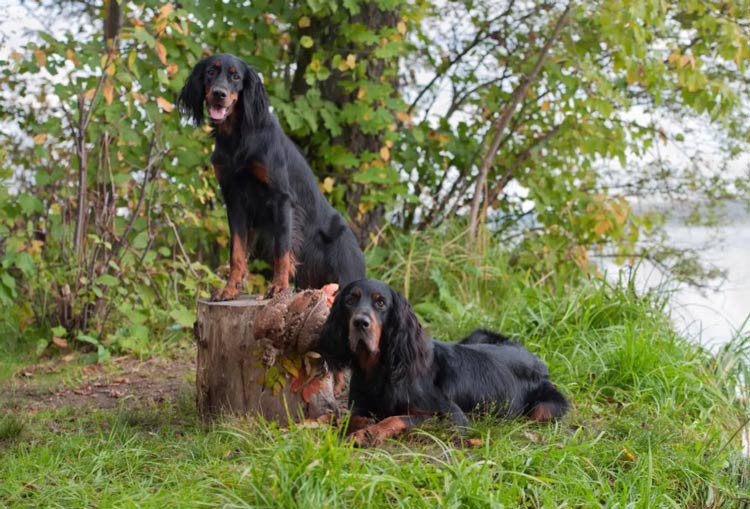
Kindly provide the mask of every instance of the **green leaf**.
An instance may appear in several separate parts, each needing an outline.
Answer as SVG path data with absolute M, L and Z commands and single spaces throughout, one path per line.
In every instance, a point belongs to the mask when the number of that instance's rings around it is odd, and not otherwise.
M 95 279 L 95 285 L 101 285 L 109 287 L 117 286 L 122 282 L 117 278 L 109 274 L 103 274 Z
M 300 38 L 300 45 L 305 48 L 311 48 L 314 44 L 314 43 L 313 39 L 309 36 L 306 35 Z
M 187 309 L 183 307 L 179 307 L 171 311 L 170 315 L 177 323 L 183 327 L 188 328 L 192 327 L 195 321 L 196 317 L 195 312 Z
M 145 249 L 148 244 L 149 236 L 147 230 L 143 230 L 137 234 L 133 240 L 132 244 L 131 244 L 133 248 L 138 249 Z

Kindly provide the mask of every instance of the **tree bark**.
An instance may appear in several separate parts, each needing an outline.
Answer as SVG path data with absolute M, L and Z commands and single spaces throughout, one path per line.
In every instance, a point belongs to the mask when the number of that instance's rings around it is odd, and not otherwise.
M 375 83 L 381 83 L 389 65 L 396 65 L 396 63 L 371 56 L 377 45 L 362 46 L 349 42 L 342 41 L 336 23 L 326 23 L 326 20 L 315 19 L 310 27 L 300 30 L 300 36 L 308 34 L 317 40 L 316 47 L 330 48 L 334 46 L 341 55 L 349 53 L 356 55 L 358 61 L 368 61 L 366 80 Z M 384 205 L 377 205 L 365 213 L 360 213 L 359 206 L 362 197 L 365 193 L 365 186 L 352 182 L 352 176 L 359 170 L 355 168 L 346 172 L 344 176 L 348 184 L 344 199 L 351 227 L 361 247 L 365 247 L 369 243 L 370 234 L 378 232 L 384 221 L 385 209 Z M 342 134 L 330 140 L 330 145 L 342 145 L 355 155 L 370 152 L 378 153 L 383 145 L 383 135 L 379 133 L 364 133 L 356 123 L 345 127 Z M 376 1 L 362 3 L 360 13 L 351 17 L 350 24 L 363 24 L 367 29 L 375 31 L 384 27 L 396 27 L 401 18 L 398 10 L 383 10 Z M 357 100 L 357 91 L 346 90 L 340 83 L 342 79 L 342 72 L 332 66 L 330 59 L 324 65 L 331 67 L 331 76 L 317 85 L 324 100 L 330 101 L 340 108 Z M 304 81 L 304 73 L 312 58 L 313 50 L 300 48 L 296 62 L 296 71 L 292 81 L 291 93 L 292 97 L 304 95 L 310 86 Z M 297 144 L 304 147 L 310 162 L 321 158 L 316 146 L 310 146 L 310 140 L 296 139 Z M 394 78 L 389 81 L 395 90 L 398 84 Z
M 267 369 L 261 361 L 263 347 L 254 337 L 255 318 L 269 301 L 259 300 L 254 296 L 242 296 L 236 300 L 223 302 L 198 301 L 197 319 L 194 332 L 197 345 L 196 399 L 198 411 L 204 420 L 223 414 L 256 415 L 284 424 L 305 418 L 313 419 L 335 412 L 336 404 L 333 394 L 333 383 L 330 373 L 315 379 L 317 390 L 311 395 L 302 390 L 294 390 L 290 375 L 285 373 L 278 364 Z M 280 391 L 268 388 L 263 380 L 268 380 L 269 371 L 274 370 L 282 377 L 283 387 Z

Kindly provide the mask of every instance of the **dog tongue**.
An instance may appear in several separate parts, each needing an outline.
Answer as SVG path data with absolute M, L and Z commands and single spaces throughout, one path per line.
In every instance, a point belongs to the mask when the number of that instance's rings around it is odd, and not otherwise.
M 218 107 L 213 107 L 213 106 L 208 109 L 209 117 L 213 120 L 224 120 L 228 108 Z

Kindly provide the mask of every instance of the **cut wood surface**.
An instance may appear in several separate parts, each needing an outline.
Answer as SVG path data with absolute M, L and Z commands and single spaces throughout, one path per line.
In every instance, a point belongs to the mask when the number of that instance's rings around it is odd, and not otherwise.
M 235 300 L 223 302 L 198 301 L 195 335 L 197 343 L 197 370 L 196 375 L 197 405 L 199 412 L 204 419 L 226 413 L 242 415 L 260 415 L 267 419 L 286 424 L 290 419 L 315 418 L 334 412 L 336 408 L 331 374 L 308 377 L 304 368 L 314 357 L 304 358 L 304 354 L 294 353 L 276 360 L 275 364 L 269 367 L 262 362 L 265 346 L 255 338 L 254 329 L 259 314 L 271 301 L 245 295 Z

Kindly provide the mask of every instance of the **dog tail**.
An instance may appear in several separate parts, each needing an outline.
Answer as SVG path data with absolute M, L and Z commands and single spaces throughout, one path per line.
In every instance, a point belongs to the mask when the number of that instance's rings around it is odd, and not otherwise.
M 319 232 L 321 238 L 324 244 L 330 244 L 341 236 L 348 227 L 339 214 L 333 214 L 331 217 L 326 229 L 320 229 Z
M 500 334 L 484 329 L 475 329 L 466 337 L 457 342 L 464 345 L 479 344 L 492 344 L 499 345 L 511 342 L 510 338 Z
M 531 392 L 527 398 L 527 402 L 525 414 L 532 420 L 540 422 L 548 421 L 562 417 L 569 410 L 569 403 L 562 393 L 548 380 L 543 380 L 537 388 Z

